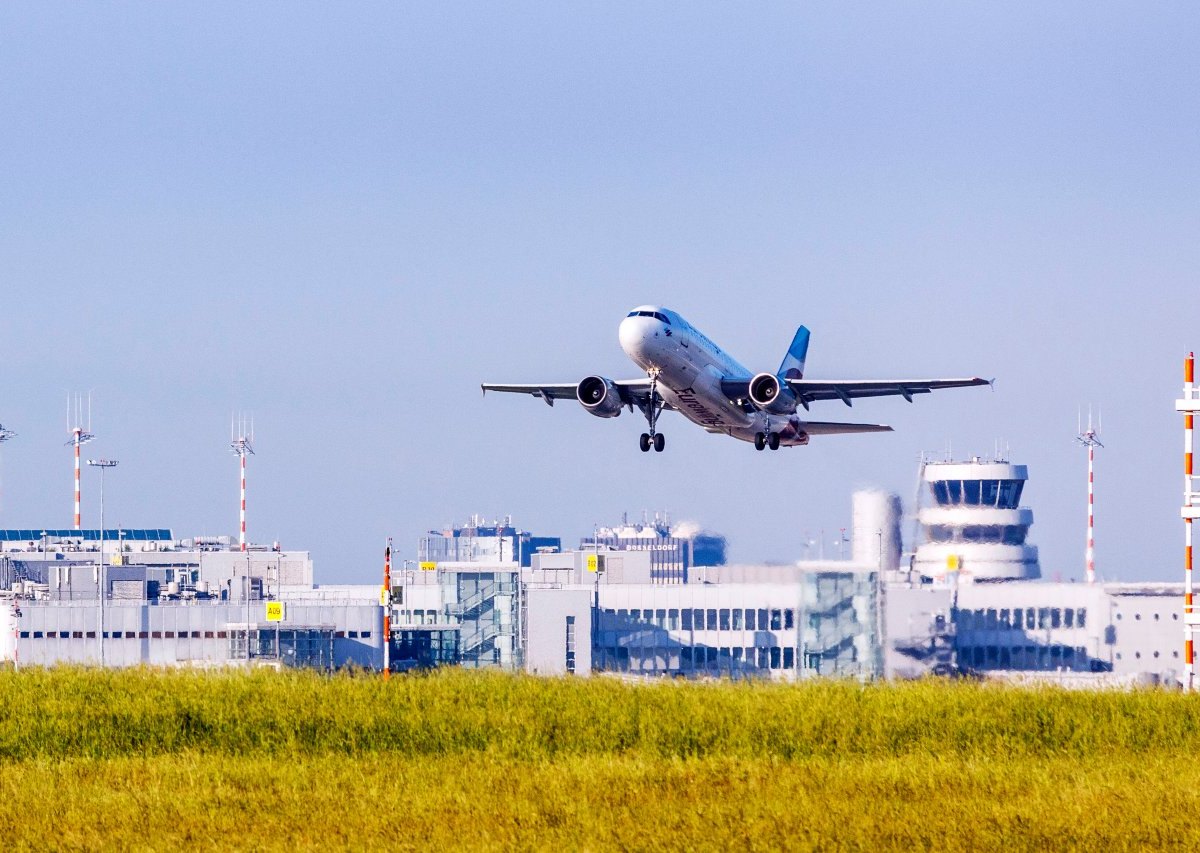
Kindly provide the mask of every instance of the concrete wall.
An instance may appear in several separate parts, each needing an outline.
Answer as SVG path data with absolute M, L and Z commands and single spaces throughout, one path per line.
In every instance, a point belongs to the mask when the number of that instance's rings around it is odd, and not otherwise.
M 574 618 L 574 673 L 587 676 L 592 670 L 592 606 L 593 592 L 587 588 L 557 589 L 529 588 L 526 594 L 527 607 L 525 644 L 525 670 L 531 673 L 545 675 L 567 675 L 567 618 Z

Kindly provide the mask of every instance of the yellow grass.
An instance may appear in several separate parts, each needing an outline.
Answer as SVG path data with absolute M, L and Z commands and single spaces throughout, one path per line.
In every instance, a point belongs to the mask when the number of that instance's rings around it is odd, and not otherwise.
M 799 686 L 655 684 L 635 687 L 604 680 L 545 680 L 452 672 L 418 678 L 322 677 L 310 674 L 229 675 L 56 670 L 0 674 L 0 846 L 4 849 L 638 849 L 1019 850 L 1200 849 L 1193 813 L 1200 789 L 1200 704 L 1190 696 L 1157 692 L 1084 694 L 936 683 L 871 687 L 831 683 Z

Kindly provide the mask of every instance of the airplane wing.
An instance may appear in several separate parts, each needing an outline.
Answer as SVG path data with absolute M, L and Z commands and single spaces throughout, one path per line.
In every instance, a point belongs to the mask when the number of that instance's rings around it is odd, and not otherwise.
M 553 406 L 555 400 L 562 399 L 577 400 L 577 382 L 571 383 L 507 384 L 482 384 L 481 388 L 484 393 L 490 391 L 526 394 L 543 399 L 548 405 Z M 641 406 L 648 403 L 650 394 L 650 378 L 627 380 L 615 380 L 614 384 L 621 395 L 623 404 Z M 666 409 L 674 408 L 667 404 Z M 662 401 L 661 395 L 657 398 Z
M 858 434 L 865 433 L 888 432 L 894 431 L 889 425 L 875 424 L 835 423 L 829 422 L 805 422 L 803 430 L 810 435 Z
M 823 380 L 789 379 L 784 380 L 806 410 L 811 402 L 821 400 L 840 400 L 850 407 L 854 398 L 888 396 L 902 396 L 911 403 L 914 395 L 930 393 L 937 389 L 990 385 L 990 381 L 977 377 L 954 379 L 847 380 Z M 726 380 L 722 382 L 722 390 L 732 399 L 746 399 L 749 394 L 749 380 Z

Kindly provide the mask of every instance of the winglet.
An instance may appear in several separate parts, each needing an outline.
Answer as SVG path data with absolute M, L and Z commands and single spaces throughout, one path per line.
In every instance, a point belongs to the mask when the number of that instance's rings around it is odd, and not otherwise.
M 486 396 L 486 394 L 487 390 L 486 385 L 482 384 L 481 385 L 481 394 L 482 396 Z
M 995 390 L 996 378 L 994 377 L 987 381 L 987 383 L 992 391 L 994 392 Z

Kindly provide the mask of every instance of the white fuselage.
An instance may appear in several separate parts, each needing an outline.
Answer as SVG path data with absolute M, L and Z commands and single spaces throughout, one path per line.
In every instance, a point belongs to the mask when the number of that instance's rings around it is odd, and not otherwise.
M 619 326 L 619 341 L 625 353 L 647 374 L 658 373 L 658 391 L 664 400 L 690 420 L 711 432 L 725 434 L 747 441 L 753 441 L 757 433 L 778 433 L 783 445 L 801 445 L 809 443 L 802 419 L 795 415 L 769 415 L 739 401 L 728 399 L 721 387 L 722 379 L 749 380 L 753 375 L 734 359 L 675 312 L 657 306 L 645 306 L 634 310 Z

